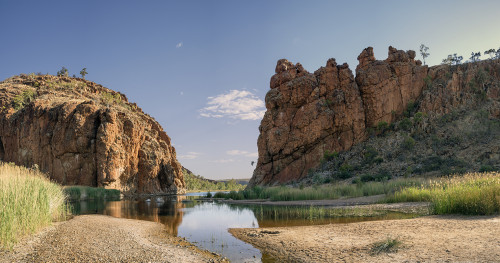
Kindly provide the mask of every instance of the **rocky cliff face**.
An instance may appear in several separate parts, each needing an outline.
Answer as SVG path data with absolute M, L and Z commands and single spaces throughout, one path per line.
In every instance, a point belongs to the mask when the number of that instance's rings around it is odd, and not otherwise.
M 498 89 L 487 84 L 486 76 L 477 76 L 484 66 L 480 63 L 457 66 L 437 66 L 430 69 L 415 58 L 415 51 L 404 51 L 389 47 L 388 57 L 385 61 L 375 60 L 373 49 L 369 46 L 359 56 L 355 79 L 347 64 L 338 66 L 333 59 L 328 60 L 327 65 L 312 73 L 305 71 L 299 63 L 295 65 L 283 59 L 278 61 L 275 74 L 271 79 L 271 89 L 266 96 L 267 111 L 261 123 L 258 144 L 259 160 L 249 185 L 270 185 L 280 183 L 287 183 L 303 179 L 311 168 L 317 167 L 326 152 L 337 152 L 344 151 L 367 139 L 370 132 L 378 127 L 385 127 L 400 118 L 410 105 L 414 105 L 421 111 L 433 115 L 446 113 L 460 105 L 465 105 L 477 102 L 478 94 L 491 98 L 498 98 Z M 498 61 L 494 62 L 488 61 L 492 65 L 490 73 L 498 70 Z M 480 82 L 475 88 L 471 88 L 475 82 Z
M 48 173 L 53 180 L 65 185 L 85 185 L 119 189 L 127 193 L 181 193 L 185 191 L 181 166 L 176 159 L 176 153 L 168 136 L 154 119 L 146 114 L 133 103 L 129 103 L 124 95 L 86 80 L 66 77 L 57 77 L 48 75 L 38 76 L 33 74 L 12 77 L 0 83 L 0 160 L 30 167 L 36 164 L 40 170 Z

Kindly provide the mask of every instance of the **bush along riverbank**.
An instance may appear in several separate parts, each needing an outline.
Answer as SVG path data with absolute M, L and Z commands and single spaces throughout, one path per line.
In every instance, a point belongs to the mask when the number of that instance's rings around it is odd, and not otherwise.
M 236 200 L 255 199 L 269 199 L 273 201 L 287 201 L 310 200 L 336 199 L 344 197 L 358 197 L 392 193 L 402 188 L 421 185 L 424 179 L 410 179 L 402 178 L 389 181 L 377 182 L 360 182 L 353 184 L 328 184 L 319 186 L 305 187 L 301 186 L 295 187 L 284 186 L 272 187 L 262 187 L 258 186 L 240 191 L 232 191 L 228 193 L 215 193 L 214 198 L 223 198 Z
M 70 213 L 65 201 L 66 197 L 62 187 L 48 180 L 46 175 L 38 171 L 5 163 L 0 163 L 0 249 L 9 249 L 23 236 L 37 232 L 38 230 L 54 221 L 65 220 Z
M 119 190 L 115 189 L 108 189 L 95 187 L 83 186 L 68 186 L 64 188 L 64 192 L 67 194 L 69 201 L 75 201 L 94 200 L 98 199 L 113 200 L 119 200 L 121 194 Z
M 487 172 L 485 173 L 470 173 L 429 179 L 419 178 L 413 178 L 409 179 L 403 178 L 379 182 L 358 182 L 354 184 L 347 184 L 327 185 L 308 187 L 291 187 L 287 186 L 271 187 L 255 187 L 236 192 L 224 193 L 217 193 L 212 197 L 237 200 L 264 199 L 275 201 L 320 200 L 367 196 L 383 194 L 387 196 L 385 202 L 391 203 L 404 202 L 430 202 L 433 214 L 491 215 L 500 213 L 500 172 Z

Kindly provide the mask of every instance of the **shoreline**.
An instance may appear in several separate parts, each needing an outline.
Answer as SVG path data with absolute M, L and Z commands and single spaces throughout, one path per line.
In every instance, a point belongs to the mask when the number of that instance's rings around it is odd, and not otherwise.
M 490 216 L 428 216 L 411 219 L 372 221 L 355 223 L 309 226 L 261 228 L 254 229 L 248 228 L 236 228 L 228 229 L 230 233 L 237 238 L 255 246 L 278 260 L 298 262 L 431 262 L 496 262 L 500 257 L 500 215 Z M 375 256 L 371 252 L 371 247 L 377 242 L 386 240 L 390 238 L 396 238 L 402 242 L 402 247 L 393 253 L 381 253 Z
M 24 238 L 15 245 L 12 250 L 0 250 L 0 262 L 188 262 L 228 262 L 224 258 L 211 252 L 200 249 L 182 238 L 169 235 L 162 224 L 154 222 L 119 218 L 101 215 L 80 215 L 67 221 L 55 223 L 35 234 Z

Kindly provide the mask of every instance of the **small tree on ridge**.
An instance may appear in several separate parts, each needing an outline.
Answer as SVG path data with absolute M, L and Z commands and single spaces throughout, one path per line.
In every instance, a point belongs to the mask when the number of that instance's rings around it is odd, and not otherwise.
M 86 68 L 83 68 L 80 72 L 81 75 L 83 79 L 85 79 L 85 75 L 89 73 L 86 71 Z
M 420 53 L 423 59 L 424 64 L 425 66 L 425 58 L 427 58 L 430 54 L 426 51 L 428 51 L 429 47 L 428 47 L 423 44 L 421 44 L 420 47 Z

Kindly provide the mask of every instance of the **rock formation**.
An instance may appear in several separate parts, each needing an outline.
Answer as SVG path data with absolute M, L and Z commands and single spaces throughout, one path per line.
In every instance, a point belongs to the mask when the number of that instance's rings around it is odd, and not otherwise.
M 476 63 L 458 66 L 437 66 L 430 69 L 415 58 L 415 51 L 404 51 L 389 47 L 388 57 L 385 61 L 376 60 L 370 47 L 363 50 L 358 59 L 355 79 L 347 64 L 338 66 L 333 59 L 328 60 L 327 65 L 312 73 L 306 72 L 299 63 L 294 64 L 284 59 L 278 61 L 275 75 L 271 77 L 270 86 L 271 90 L 266 95 L 266 112 L 259 128 L 260 134 L 258 141 L 259 160 L 249 185 L 269 185 L 294 182 L 303 179 L 311 168 L 317 167 L 326 152 L 338 152 L 348 150 L 354 145 L 365 140 L 369 131 L 379 126 L 387 125 L 401 117 L 410 103 L 419 106 L 421 111 L 431 114 L 442 114 L 457 106 L 466 104 L 477 97 L 478 92 L 490 98 L 498 98 L 498 89 L 488 89 L 488 85 L 481 83 L 479 90 L 471 91 L 470 82 L 476 80 L 480 66 Z M 490 72 L 498 70 L 498 61 L 488 63 L 495 65 Z M 451 79 L 432 85 L 449 74 Z
M 85 185 L 119 189 L 126 193 L 184 193 L 184 185 L 182 167 L 176 159 L 176 153 L 170 139 L 159 124 L 134 104 L 129 102 L 124 95 L 83 79 L 45 75 L 36 76 L 32 74 L 13 77 L 0 83 L 0 160 L 30 167 L 36 164 L 40 170 L 48 173 L 51 179 L 64 185 Z

